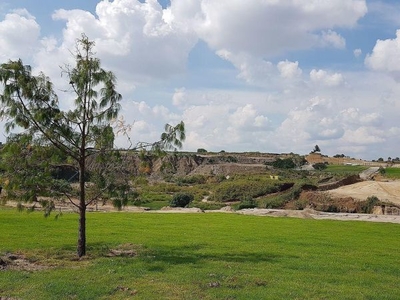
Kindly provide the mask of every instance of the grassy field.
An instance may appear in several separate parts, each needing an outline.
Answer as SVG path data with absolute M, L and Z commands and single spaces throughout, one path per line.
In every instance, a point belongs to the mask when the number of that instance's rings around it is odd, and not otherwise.
M 57 220 L 51 217 L 46 219 L 39 213 L 18 213 L 13 210 L 0 210 L 0 255 L 11 253 L 23 254 L 31 261 L 51 267 L 41 270 L 0 270 L 0 298 L 25 299 L 242 299 L 400 299 L 398 284 L 400 277 L 400 225 L 362 222 L 321 221 L 305 219 L 260 217 L 217 213 L 196 214 L 116 213 L 88 213 L 88 257 L 80 261 L 73 259 L 77 234 L 77 214 L 65 214 Z M 111 250 L 119 247 L 133 250 L 138 254 L 133 257 L 107 257 Z
M 400 168 L 396 167 L 387 167 L 389 168 L 385 168 L 385 176 L 392 179 L 400 179 Z
M 329 172 L 337 174 L 358 174 L 363 171 L 369 168 L 366 166 L 358 165 L 327 165 L 327 168 L 323 171 L 328 172 Z

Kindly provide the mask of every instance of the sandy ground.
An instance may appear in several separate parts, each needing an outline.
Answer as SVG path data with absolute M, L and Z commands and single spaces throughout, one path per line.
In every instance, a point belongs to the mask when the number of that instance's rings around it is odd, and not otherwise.
M 400 181 L 390 181 L 386 182 L 370 181 L 364 181 L 354 184 L 345 186 L 335 189 L 327 191 L 330 194 L 335 197 L 351 197 L 355 199 L 362 200 L 366 200 L 370 196 L 376 196 L 379 200 L 384 201 L 388 201 L 398 205 L 400 205 Z
M 246 215 L 273 217 L 287 217 L 302 218 L 322 220 L 324 219 L 344 221 L 358 221 L 381 222 L 395 223 L 400 224 L 400 215 L 383 215 L 367 214 L 345 213 L 332 213 L 316 211 L 312 209 L 298 210 L 270 209 L 260 209 L 256 208 L 252 209 L 245 209 L 237 211 L 232 210 L 230 207 L 225 207 L 219 210 L 211 210 L 203 211 L 198 208 L 174 208 L 166 207 L 160 210 L 147 211 L 140 208 L 129 207 L 123 210 L 126 211 L 148 213 L 221 213 L 232 213 Z
M 324 219 L 328 220 L 349 221 L 367 221 L 372 222 L 395 223 L 400 224 L 400 215 L 382 215 L 366 214 L 344 213 L 335 213 L 321 212 L 309 209 L 301 210 L 288 210 L 266 209 L 244 209 L 235 213 L 250 215 L 264 216 L 279 217 L 290 217 L 303 218 L 323 220 Z

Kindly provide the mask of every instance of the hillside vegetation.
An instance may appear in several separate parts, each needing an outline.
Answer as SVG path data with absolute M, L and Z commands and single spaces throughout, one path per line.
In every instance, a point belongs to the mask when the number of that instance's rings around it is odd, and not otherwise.
M 229 206 L 234 209 L 253 208 L 266 208 L 297 209 L 312 208 L 317 210 L 333 212 L 348 212 L 371 213 L 371 201 L 375 205 L 386 204 L 374 198 L 365 197 L 365 199 L 335 198 L 323 191 L 360 181 L 358 174 L 369 167 L 370 163 L 357 161 L 355 165 L 348 163 L 339 165 L 329 164 L 330 158 L 314 154 L 309 159 L 315 163 L 310 165 L 304 157 L 294 154 L 240 153 L 188 153 L 174 152 L 162 157 L 150 156 L 142 156 L 138 153 L 132 152 L 126 152 L 123 156 L 123 172 L 130 174 L 131 179 L 129 190 L 123 202 L 104 198 L 93 203 L 91 210 L 101 210 L 104 204 L 114 204 L 118 210 L 128 206 L 135 206 L 150 210 L 160 209 L 171 204 L 174 194 L 186 194 L 192 199 L 187 206 L 206 210 L 217 209 Z M 70 165 L 61 165 L 57 170 L 57 176 L 70 178 L 74 167 Z M 96 159 L 89 164 L 89 173 L 91 168 L 96 168 Z M 387 174 L 395 174 L 395 168 L 389 168 Z

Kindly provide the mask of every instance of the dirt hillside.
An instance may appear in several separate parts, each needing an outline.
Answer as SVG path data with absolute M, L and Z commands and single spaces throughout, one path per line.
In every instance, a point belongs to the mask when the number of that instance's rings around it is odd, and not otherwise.
M 351 197 L 358 200 L 365 200 L 371 196 L 376 196 L 379 200 L 384 201 L 388 201 L 398 205 L 400 205 L 400 181 L 378 182 L 380 181 L 364 181 L 353 184 L 344 186 L 328 191 L 328 193 L 334 197 Z

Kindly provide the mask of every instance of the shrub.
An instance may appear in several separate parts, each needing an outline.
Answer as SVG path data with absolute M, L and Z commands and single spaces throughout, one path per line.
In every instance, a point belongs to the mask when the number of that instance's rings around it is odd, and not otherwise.
M 372 197 L 368 197 L 367 200 L 362 203 L 361 210 L 362 213 L 366 213 L 368 214 L 372 213 L 374 206 L 375 206 L 380 202 L 378 198 L 375 196 L 370 196 Z
M 254 199 L 250 197 L 245 197 L 239 204 L 237 208 L 238 210 L 252 208 L 256 208 L 257 206 L 257 205 Z
M 379 172 L 381 175 L 385 175 L 386 173 L 386 172 L 385 168 L 381 167 L 379 167 Z
M 197 148 L 197 153 L 207 153 L 208 151 L 207 150 L 203 148 L 199 148 L 198 150 Z
M 316 170 L 323 170 L 327 168 L 327 164 L 325 163 L 316 163 L 311 166 Z
M 281 191 L 286 185 L 285 183 L 274 181 L 275 182 L 261 181 L 237 180 L 232 181 L 226 181 L 219 184 L 215 189 L 211 198 L 215 201 L 226 201 L 239 200 L 244 198 L 248 196 L 255 198 L 269 194 Z
M 238 161 L 238 159 L 236 157 L 232 156 L 228 156 L 224 157 L 221 157 L 220 160 L 225 162 L 232 163 L 237 163 Z
M 262 200 L 262 202 L 261 206 L 267 209 L 273 209 L 284 208 L 284 206 L 287 202 L 287 198 L 282 195 L 277 196 L 268 198 Z
M 171 199 L 170 206 L 173 207 L 185 207 L 191 203 L 194 199 L 194 197 L 192 194 L 186 193 L 178 193 L 174 195 L 172 201 Z
M 279 158 L 273 162 L 272 163 L 271 165 L 275 168 L 280 169 L 292 169 L 296 167 L 295 163 L 294 163 L 292 158 L 288 158 L 282 159 Z

